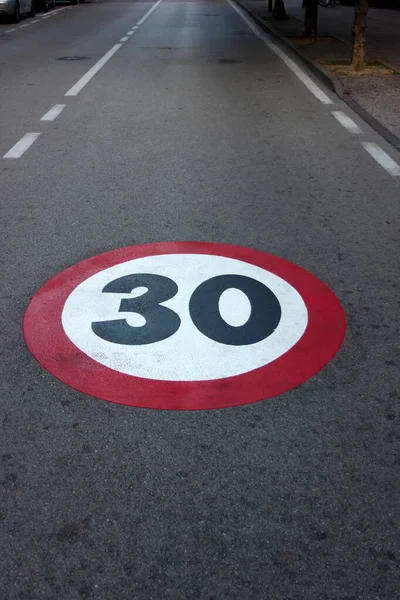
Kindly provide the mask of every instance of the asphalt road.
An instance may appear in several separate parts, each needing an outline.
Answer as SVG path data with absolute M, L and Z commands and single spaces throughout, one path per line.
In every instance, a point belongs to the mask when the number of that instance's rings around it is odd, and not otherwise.
M 112 600 L 394 600 L 399 598 L 399 223 L 400 177 L 395 176 L 400 156 L 329 91 L 316 84 L 333 104 L 321 102 L 267 43 L 260 39 L 228 2 L 162 1 L 137 29 L 132 29 L 155 4 L 148 2 L 97 2 L 64 9 L 47 18 L 21 20 L 23 27 L 0 24 L 0 157 L 6 155 L 28 132 L 41 134 L 20 158 L 0 158 L 1 288 L 1 554 L 0 597 L 4 600 Z M 347 316 L 347 335 L 340 352 L 321 372 L 296 389 L 271 399 L 231 409 L 191 412 L 146 410 L 109 403 L 81 394 L 54 378 L 37 363 L 25 346 L 20 324 L 27 304 L 41 285 L 68 266 L 107 250 L 143 242 L 194 240 L 235 244 L 263 250 L 298 264 L 324 281 L 339 298 Z M 64 95 L 129 31 L 135 31 L 75 97 Z M 354 134 L 333 118 L 332 110 L 344 112 L 363 132 Z M 39 120 L 57 104 L 67 105 L 54 121 Z M 375 144 L 380 165 L 361 143 Z

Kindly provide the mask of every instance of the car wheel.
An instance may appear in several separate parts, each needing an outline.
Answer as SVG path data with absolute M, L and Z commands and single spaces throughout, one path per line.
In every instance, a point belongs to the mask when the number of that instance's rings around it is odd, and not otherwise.
M 28 14 L 29 14 L 30 17 L 35 17 L 36 11 L 35 0 L 32 0 L 31 3 L 31 8 Z
M 18 23 L 20 20 L 20 8 L 19 1 L 17 0 L 15 0 L 14 11 L 14 12 L 12 16 L 12 22 L 14 23 Z

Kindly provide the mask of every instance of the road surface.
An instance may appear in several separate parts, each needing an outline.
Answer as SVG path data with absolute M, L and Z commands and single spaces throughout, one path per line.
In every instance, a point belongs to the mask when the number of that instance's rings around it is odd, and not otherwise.
M 0 595 L 3 600 L 336 600 L 394 600 L 399 597 L 399 242 L 400 156 L 346 106 L 252 24 L 230 1 L 165 1 L 159 2 L 103 1 L 72 7 L 60 4 L 50 18 L 23 19 L 19 26 L 0 24 L 1 132 L 0 141 L 1 305 L 1 562 Z M 21 328 L 23 314 L 31 298 L 46 281 L 73 264 L 108 250 L 144 243 L 184 240 L 226 243 L 262 250 L 303 267 L 326 283 L 339 298 L 347 317 L 347 334 L 342 348 L 326 367 L 302 385 L 277 397 L 235 408 L 199 411 L 158 411 L 118 405 L 87 396 L 57 380 L 36 361 L 25 346 Z

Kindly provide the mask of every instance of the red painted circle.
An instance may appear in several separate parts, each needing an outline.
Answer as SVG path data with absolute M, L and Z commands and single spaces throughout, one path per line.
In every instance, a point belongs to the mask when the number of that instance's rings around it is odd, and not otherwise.
M 172 242 L 128 247 L 104 253 L 83 261 L 59 273 L 38 290 L 25 311 L 23 323 L 23 333 L 27 346 L 41 365 L 61 381 L 83 393 L 113 402 L 132 406 L 157 409 L 192 410 L 223 408 L 251 403 L 277 395 L 290 390 L 312 377 L 330 361 L 341 346 L 345 332 L 345 316 L 339 301 L 330 289 L 316 277 L 303 269 L 285 260 L 257 250 L 228 245 L 196 242 Z M 165 254 L 197 254 L 222 256 L 246 262 L 266 270 L 287 281 L 301 296 L 308 310 L 308 323 L 303 335 L 291 349 L 271 363 L 246 373 L 227 378 L 203 381 L 164 381 L 140 378 L 115 371 L 93 360 L 74 345 L 64 332 L 61 320 L 62 311 L 67 298 L 78 285 L 96 273 L 120 263 L 139 258 Z

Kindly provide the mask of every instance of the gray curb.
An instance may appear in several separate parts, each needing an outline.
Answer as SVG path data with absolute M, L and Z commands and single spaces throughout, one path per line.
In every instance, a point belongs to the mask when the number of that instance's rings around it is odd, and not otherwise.
M 332 91 L 369 125 L 372 128 L 397 150 L 400 151 L 400 139 L 390 131 L 364 109 L 353 99 L 344 94 L 342 85 L 339 79 L 333 78 L 325 71 L 312 61 L 304 56 L 298 49 L 298 48 L 255 14 L 239 0 L 234 0 L 251 18 L 255 20 L 262 29 L 271 37 L 291 50 L 296 56 L 320 81 Z

